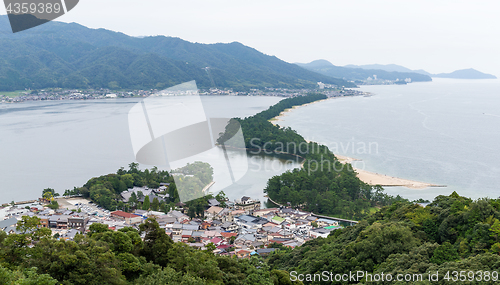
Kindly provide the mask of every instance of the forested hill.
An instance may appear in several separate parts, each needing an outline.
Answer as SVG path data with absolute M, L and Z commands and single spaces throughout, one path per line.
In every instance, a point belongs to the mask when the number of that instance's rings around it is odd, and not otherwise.
M 187 42 L 182 39 L 162 36 L 139 38 L 103 29 L 92 29 L 73 23 L 51 22 L 23 32 L 12 34 L 7 16 L 0 16 L 0 90 L 15 90 L 27 88 L 37 89 L 51 87 L 80 88 L 164 88 L 195 79 L 200 89 L 213 87 L 208 73 L 203 69 L 207 66 L 217 88 L 232 88 L 236 90 L 245 90 L 251 88 L 274 87 L 291 88 L 316 87 L 317 81 L 349 87 L 355 87 L 352 83 L 313 72 L 283 61 L 274 56 L 270 56 L 237 42 L 226 44 L 203 44 Z
M 372 280 L 366 278 L 352 279 L 341 281 L 325 282 L 317 278 L 315 282 L 304 282 L 308 284 L 481 284 L 498 284 L 500 263 L 500 199 L 480 199 L 476 201 L 460 196 L 455 192 L 449 196 L 439 196 L 431 203 L 425 207 L 413 203 L 397 202 L 385 207 L 354 226 L 332 232 L 326 239 L 319 238 L 307 242 L 303 245 L 292 250 L 280 251 L 269 259 L 271 269 L 295 271 L 294 275 L 305 274 L 321 274 L 325 271 L 334 275 L 359 272 L 372 274 Z M 432 276 L 433 282 L 429 282 L 429 273 L 435 274 L 439 272 L 439 280 Z M 399 282 L 395 282 L 399 273 L 401 278 L 410 278 Z M 392 276 L 392 281 L 388 281 L 388 274 Z M 382 282 L 381 273 L 386 277 Z

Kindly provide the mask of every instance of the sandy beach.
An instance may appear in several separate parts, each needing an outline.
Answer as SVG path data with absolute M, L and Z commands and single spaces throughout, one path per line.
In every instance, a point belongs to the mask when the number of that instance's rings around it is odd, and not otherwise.
M 416 181 L 404 179 L 376 173 L 371 172 L 356 168 L 352 168 L 358 173 L 358 178 L 362 181 L 370 185 L 393 186 L 400 186 L 409 188 L 414 189 L 422 189 L 430 187 L 446 187 L 443 185 L 439 185 Z M 341 163 L 351 163 L 355 161 L 361 161 L 357 159 L 340 155 L 335 155 Z
M 291 108 L 286 109 L 283 111 L 277 116 L 269 120 L 272 124 L 276 125 L 286 114 L 288 112 L 295 109 L 317 103 L 325 101 L 334 98 L 332 97 L 329 98 L 312 102 L 297 106 L 294 106 Z

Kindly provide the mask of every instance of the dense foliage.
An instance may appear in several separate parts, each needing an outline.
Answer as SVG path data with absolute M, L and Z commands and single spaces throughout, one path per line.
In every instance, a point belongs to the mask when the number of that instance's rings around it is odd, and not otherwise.
M 154 207 L 154 210 L 158 210 L 167 211 L 175 205 L 179 200 L 173 177 L 166 171 L 158 170 L 155 166 L 151 169 L 140 170 L 137 163 L 130 163 L 129 170 L 119 169 L 116 174 L 110 174 L 92 178 L 81 187 L 66 191 L 64 195 L 81 195 L 86 198 L 90 198 L 93 202 L 102 207 L 109 210 L 123 210 L 127 211 L 133 208 L 142 208 L 142 204 L 138 202 L 137 198 L 141 198 L 134 195 L 131 201 L 126 202 L 120 201 L 120 193 L 129 189 L 135 186 L 139 187 L 146 186 L 150 188 L 158 188 L 161 183 L 171 183 L 164 194 L 169 194 L 169 199 L 158 203 L 158 207 Z
M 263 111 L 253 116 L 248 117 L 244 119 L 235 118 L 226 128 L 226 130 L 217 141 L 220 144 L 232 138 L 241 125 L 245 141 L 245 145 L 248 149 L 252 149 L 253 153 L 258 153 L 268 151 L 276 151 L 294 154 L 299 154 L 298 148 L 293 146 L 298 146 L 306 143 L 303 137 L 295 131 L 290 128 L 281 128 L 268 121 L 287 109 L 328 98 L 325 95 L 313 93 L 306 96 L 300 96 L 288 98 L 283 100 Z M 287 145 L 292 146 L 288 149 Z
M 330 170 L 322 170 L 320 165 L 316 171 L 314 166 L 307 165 L 310 160 L 306 161 L 303 169 L 296 169 L 286 172 L 281 175 L 272 177 L 268 182 L 265 191 L 274 201 L 316 213 L 343 218 L 360 219 L 367 216 L 372 208 L 390 204 L 395 201 L 404 200 L 400 197 L 393 197 L 384 193 L 382 187 L 373 187 L 359 180 L 353 170 L 337 161 L 332 159 L 331 161 L 336 165 L 337 170 L 332 169 Z
M 102 224 L 92 224 L 87 236 L 77 235 L 73 241 L 58 240 L 50 236 L 50 230 L 36 227 L 40 224 L 38 218 L 25 219 L 24 228 L 27 233 L 6 235 L 0 230 L 0 284 L 35 284 L 39 285 L 70 284 L 74 285 L 119 284 L 260 284 L 288 284 L 273 282 L 288 273 L 277 270 L 271 271 L 261 259 L 256 258 L 241 260 L 234 258 L 216 256 L 209 252 L 194 249 L 184 243 L 174 243 L 154 219 L 149 219 L 140 225 L 140 231 L 130 228 L 124 228 L 117 231 L 112 231 Z M 31 241 L 36 241 L 34 246 L 30 246 Z
M 195 80 L 200 88 L 222 87 L 243 90 L 268 87 L 283 88 L 315 88 L 318 81 L 349 87 L 356 87 L 353 83 L 319 74 L 285 62 L 275 57 L 262 54 L 256 50 L 238 43 L 208 45 L 188 42 L 181 39 L 161 36 L 139 38 L 103 29 L 90 29 L 77 24 L 53 22 L 31 29 L 29 33 L 12 34 L 6 15 L 2 15 L 0 21 L 0 90 L 4 91 L 56 87 L 67 88 L 160 89 Z M 209 67 L 208 72 L 203 69 Z
M 350 271 L 362 271 L 375 274 L 390 273 L 395 278 L 397 274 L 423 274 L 423 280 L 428 280 L 428 273 L 439 271 L 440 281 L 431 284 L 456 284 L 450 280 L 444 280 L 446 272 L 459 271 L 498 271 L 500 267 L 500 200 L 492 199 L 481 199 L 473 201 L 453 193 L 449 196 L 439 196 L 431 203 L 425 207 L 410 202 L 397 202 L 380 210 L 355 226 L 335 231 L 326 239 L 319 238 L 308 242 L 298 248 L 274 254 L 268 261 L 271 268 L 307 274 L 320 273 L 324 271 L 330 271 L 335 274 L 343 274 Z M 465 284 L 498 284 L 491 280 L 478 282 L 476 281 Z M 396 282 L 367 282 L 367 284 L 393 284 Z M 429 284 L 414 282 L 401 282 L 395 284 Z M 336 284 L 357 284 L 357 282 L 337 282 Z

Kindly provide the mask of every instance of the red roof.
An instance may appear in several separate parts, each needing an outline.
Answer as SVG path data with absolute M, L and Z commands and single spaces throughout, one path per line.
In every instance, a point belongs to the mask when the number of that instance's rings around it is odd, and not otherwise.
M 215 244 L 219 243 L 224 240 L 221 239 L 216 237 L 212 239 L 211 242 Z
M 117 216 L 125 218 L 132 218 L 137 217 L 136 215 L 129 213 L 119 210 L 117 211 L 111 212 L 111 215 Z
M 233 236 L 237 236 L 239 234 L 235 233 L 221 232 L 221 236 L 225 238 L 229 238 Z

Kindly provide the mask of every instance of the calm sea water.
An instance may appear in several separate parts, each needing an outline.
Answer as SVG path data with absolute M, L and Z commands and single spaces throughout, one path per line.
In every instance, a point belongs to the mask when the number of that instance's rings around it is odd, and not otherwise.
M 300 108 L 288 113 L 280 124 L 291 127 L 308 139 L 324 143 L 337 153 L 363 160 L 355 165 L 370 171 L 398 177 L 437 184 L 446 184 L 447 188 L 429 188 L 421 190 L 414 190 L 401 187 L 387 187 L 386 191 L 391 194 L 398 194 L 411 199 L 423 198 L 431 199 L 440 194 L 447 195 L 454 191 L 462 195 L 474 198 L 487 197 L 496 198 L 500 196 L 500 152 L 498 148 L 500 141 L 500 80 L 469 80 L 435 79 L 431 83 L 414 83 L 402 86 L 362 86 L 361 90 L 373 93 L 373 97 L 361 97 L 334 99 Z
M 128 128 L 128 112 L 140 99 L 111 99 L 107 100 L 30 102 L 18 104 L 0 104 L 0 203 L 38 198 L 44 188 L 51 187 L 61 194 L 67 189 L 81 186 L 90 178 L 110 173 L 114 173 L 121 167 L 127 168 L 128 164 L 135 161 Z M 277 158 L 267 157 L 251 157 L 248 174 L 238 182 L 240 186 L 229 189 L 227 194 L 233 199 L 246 195 L 263 199 L 262 191 L 269 178 L 297 165 L 292 163 L 285 164 Z M 202 97 L 207 117 L 246 117 L 268 108 L 283 98 L 274 97 Z M 218 191 L 217 177 L 212 190 Z M 141 169 L 148 167 L 142 165 Z

